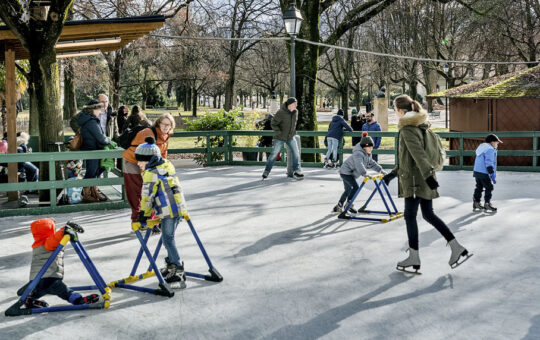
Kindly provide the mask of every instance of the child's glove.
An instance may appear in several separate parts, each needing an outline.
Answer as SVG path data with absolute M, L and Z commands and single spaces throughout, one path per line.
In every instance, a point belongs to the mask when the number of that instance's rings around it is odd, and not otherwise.
M 111 140 L 109 145 L 113 148 L 117 148 L 117 143 Z
M 439 185 L 437 181 L 433 176 L 428 176 L 430 177 L 426 178 L 426 182 L 431 190 L 435 190 Z
M 63 232 L 64 230 L 64 235 L 69 235 L 71 237 L 71 241 L 78 241 L 78 236 L 75 230 L 67 226 L 65 226 Z
M 66 228 L 70 228 L 74 230 L 75 232 L 80 233 L 84 233 L 84 229 L 81 226 L 74 222 L 68 221 L 66 224 Z
M 148 217 L 144 215 L 144 211 L 139 211 L 139 216 L 137 220 L 137 222 L 138 222 L 142 224 L 146 224 L 146 220 L 147 221 L 149 217 Z
M 493 184 L 496 184 L 496 177 L 495 173 L 491 173 L 490 175 L 491 181 L 492 179 Z
M 389 185 L 390 181 L 394 179 L 396 176 L 396 175 L 392 173 L 389 173 L 385 175 L 382 179 L 386 185 Z

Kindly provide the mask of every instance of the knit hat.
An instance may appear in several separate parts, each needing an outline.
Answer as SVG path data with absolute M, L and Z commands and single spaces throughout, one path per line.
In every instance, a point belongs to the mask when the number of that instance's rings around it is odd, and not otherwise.
M 135 153 L 135 159 L 138 161 L 150 161 L 151 157 L 155 155 L 156 155 L 160 156 L 161 152 L 159 148 L 155 143 L 155 139 L 150 136 L 145 138 L 145 143 L 141 144 L 136 148 Z
M 90 109 L 92 110 L 97 109 L 101 109 L 103 108 L 103 104 L 97 100 L 96 99 L 92 99 L 84 108 L 86 109 Z
M 337 114 L 337 115 L 342 116 L 344 116 L 344 112 L 343 109 L 338 109 Z
M 364 131 L 362 134 L 362 137 L 360 141 L 360 145 L 362 148 L 367 147 L 372 147 L 374 146 L 374 142 L 372 138 L 369 135 L 368 137 L 368 132 Z
M 285 103 L 287 107 L 288 106 L 293 103 L 296 103 L 297 101 L 297 99 L 293 97 L 290 97 L 290 99 L 289 97 Z
M 494 134 L 488 134 L 490 135 L 486 136 L 485 141 L 486 143 L 497 142 L 504 143 Z
M 357 109 L 352 109 L 351 114 L 353 115 L 357 115 L 358 112 Z
M 32 248 L 36 248 L 45 244 L 45 241 L 54 234 L 55 230 L 55 223 L 53 219 L 47 218 L 39 219 L 31 223 L 31 231 L 33 235 L 35 241 L 32 245 Z
M 6 141 L 4 140 L 0 140 L 0 153 L 8 153 L 8 145 Z

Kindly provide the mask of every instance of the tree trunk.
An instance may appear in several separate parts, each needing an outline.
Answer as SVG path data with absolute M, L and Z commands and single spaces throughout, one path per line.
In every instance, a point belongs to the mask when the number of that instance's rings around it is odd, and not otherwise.
M 72 62 L 69 59 L 64 65 L 64 103 L 63 107 L 64 115 L 64 120 L 68 120 L 72 118 L 76 113 L 77 109 L 75 88 L 75 84 L 73 80 L 74 74 L 74 70 Z
M 197 92 L 198 92 L 196 88 L 193 88 L 192 91 L 193 106 L 192 109 L 192 116 L 195 117 L 197 116 L 197 107 L 198 101 L 197 103 L 198 96 Z
M 39 152 L 46 152 L 55 150 L 47 143 L 63 141 L 62 111 L 60 107 L 60 99 L 58 66 L 55 55 L 54 46 L 42 50 L 34 51 L 30 50 L 30 61 L 32 82 L 34 85 L 37 108 L 39 115 Z M 49 167 L 48 162 L 40 162 L 40 180 L 49 181 Z M 40 200 L 43 201 L 49 200 L 50 195 L 48 190 L 40 190 Z M 61 179 L 61 174 L 57 168 L 56 175 L 56 179 Z
M 145 85 L 144 85 L 140 87 L 141 91 L 141 95 L 142 97 L 141 108 L 142 110 L 146 110 L 147 101 L 148 97 L 148 93 Z
M 112 94 L 112 99 L 111 103 L 114 110 L 118 109 L 120 102 L 120 80 L 122 68 L 123 59 L 122 54 L 122 50 L 115 51 L 115 56 L 114 60 L 113 69 L 111 73 L 111 88 L 110 90 Z
M 184 108 L 185 111 L 191 111 L 192 107 L 192 92 L 191 87 L 187 87 L 186 85 L 185 89 Z
M 226 82 L 225 87 L 225 100 L 224 107 L 225 111 L 230 111 L 236 104 L 236 95 L 234 89 L 235 82 L 235 78 L 236 64 L 234 60 L 235 58 L 231 56 L 231 60 L 228 73 L 229 77 Z
M 35 93 L 33 84 L 29 81 L 28 93 L 29 95 L 29 135 L 39 136 L 39 117 L 38 102 L 37 97 Z
M 349 92 L 349 88 L 347 85 L 345 88 L 341 89 L 340 93 L 341 95 L 342 108 L 344 112 L 344 120 L 347 121 L 348 121 L 349 117 L 348 116 L 348 108 L 349 110 L 348 102 Z

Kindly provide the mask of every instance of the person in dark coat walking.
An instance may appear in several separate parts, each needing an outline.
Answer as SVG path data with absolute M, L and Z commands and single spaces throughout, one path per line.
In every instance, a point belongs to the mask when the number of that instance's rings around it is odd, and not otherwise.
M 110 138 L 105 136 L 98 117 L 102 110 L 103 104 L 96 100 L 91 100 L 80 114 L 77 122 L 80 127 L 80 132 L 82 139 L 81 151 L 86 150 L 101 150 L 106 145 L 110 144 L 111 142 Z M 88 179 L 97 178 L 104 170 L 104 168 L 100 166 L 100 159 L 86 159 L 86 171 L 84 179 Z M 83 200 L 87 202 L 95 202 L 99 200 L 107 200 L 107 197 L 98 191 L 97 187 L 83 187 Z
M 382 131 L 380 124 L 375 120 L 374 114 L 375 113 L 371 112 L 366 114 L 366 119 L 367 119 L 366 123 L 362 126 L 362 131 L 368 131 L 368 133 L 372 131 L 376 132 L 378 131 Z M 374 150 L 378 149 L 381 143 L 382 138 L 380 137 L 373 137 L 374 143 Z M 374 161 L 378 162 L 378 155 L 373 153 L 372 157 Z
M 353 130 L 354 131 L 362 131 L 363 126 L 367 121 L 365 117 L 365 115 L 358 113 L 356 109 L 352 109 L 351 126 Z M 353 147 L 358 143 L 360 142 L 361 138 L 362 137 L 352 137 L 352 143 Z
M 271 114 L 267 114 L 263 120 L 259 122 L 258 122 L 256 127 L 261 130 L 272 130 L 271 122 L 274 116 Z M 273 137 L 271 136 L 261 136 L 259 140 L 259 147 L 271 147 L 272 145 Z M 263 154 L 264 153 L 260 152 L 258 157 L 259 161 L 263 161 Z M 270 154 L 268 151 L 266 154 L 267 160 Z
M 339 109 L 336 115 L 334 115 L 328 129 L 327 139 L 328 145 L 328 149 L 325 160 L 324 165 L 325 168 L 337 166 L 338 148 L 339 143 L 343 136 L 343 130 L 352 131 L 352 129 L 343 118 L 345 112 L 341 109 Z
M 275 133 L 273 140 L 273 150 L 267 161 L 265 169 L 262 175 L 263 179 L 267 178 L 274 164 L 276 158 L 285 143 L 291 151 L 293 163 L 293 177 L 297 179 L 303 179 L 304 177 L 300 165 L 300 158 L 298 146 L 295 138 L 296 132 L 296 126 L 298 117 L 297 104 L 296 98 L 291 97 L 284 103 L 280 110 L 277 111 L 271 122 L 271 126 Z
M 424 135 L 429 127 L 427 114 L 418 102 L 413 100 L 408 95 L 401 95 L 394 100 L 394 108 L 399 119 L 398 126 L 399 135 L 398 140 L 398 166 L 382 178 L 387 185 L 393 178 L 398 177 L 398 196 L 405 198 L 405 206 L 404 217 L 406 224 L 409 248 L 409 257 L 397 263 L 397 269 L 403 271 L 412 266 L 417 272 L 420 268 L 419 245 L 417 218 L 418 207 L 421 208 L 423 218 L 437 229 L 450 245 L 451 253 L 449 264 L 452 268 L 460 264 L 459 259 L 463 256 L 468 257 L 468 251 L 458 243 L 453 234 L 442 220 L 434 214 L 432 199 L 439 197 L 438 189 L 439 185 L 433 165 L 430 161 L 426 152 Z
M 129 109 L 127 106 L 123 105 L 118 108 L 118 114 L 117 119 L 119 135 L 120 133 L 121 135 L 124 130 L 124 125 L 126 122 L 128 118 L 129 114 Z

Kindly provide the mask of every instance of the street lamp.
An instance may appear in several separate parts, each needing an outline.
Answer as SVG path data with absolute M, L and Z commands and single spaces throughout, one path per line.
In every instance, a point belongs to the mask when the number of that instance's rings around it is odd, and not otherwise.
M 295 90 L 295 38 L 299 33 L 303 19 L 300 11 L 296 9 L 294 0 L 289 9 L 284 12 L 283 18 L 286 31 L 291 37 L 291 82 L 290 97 L 296 97 Z
M 449 129 L 448 128 L 448 118 L 449 114 L 448 109 L 448 98 L 446 93 L 445 98 L 445 128 Z M 448 90 L 448 77 L 449 65 L 444 63 L 443 70 L 446 76 L 445 79 L 446 83 L 445 90 Z

